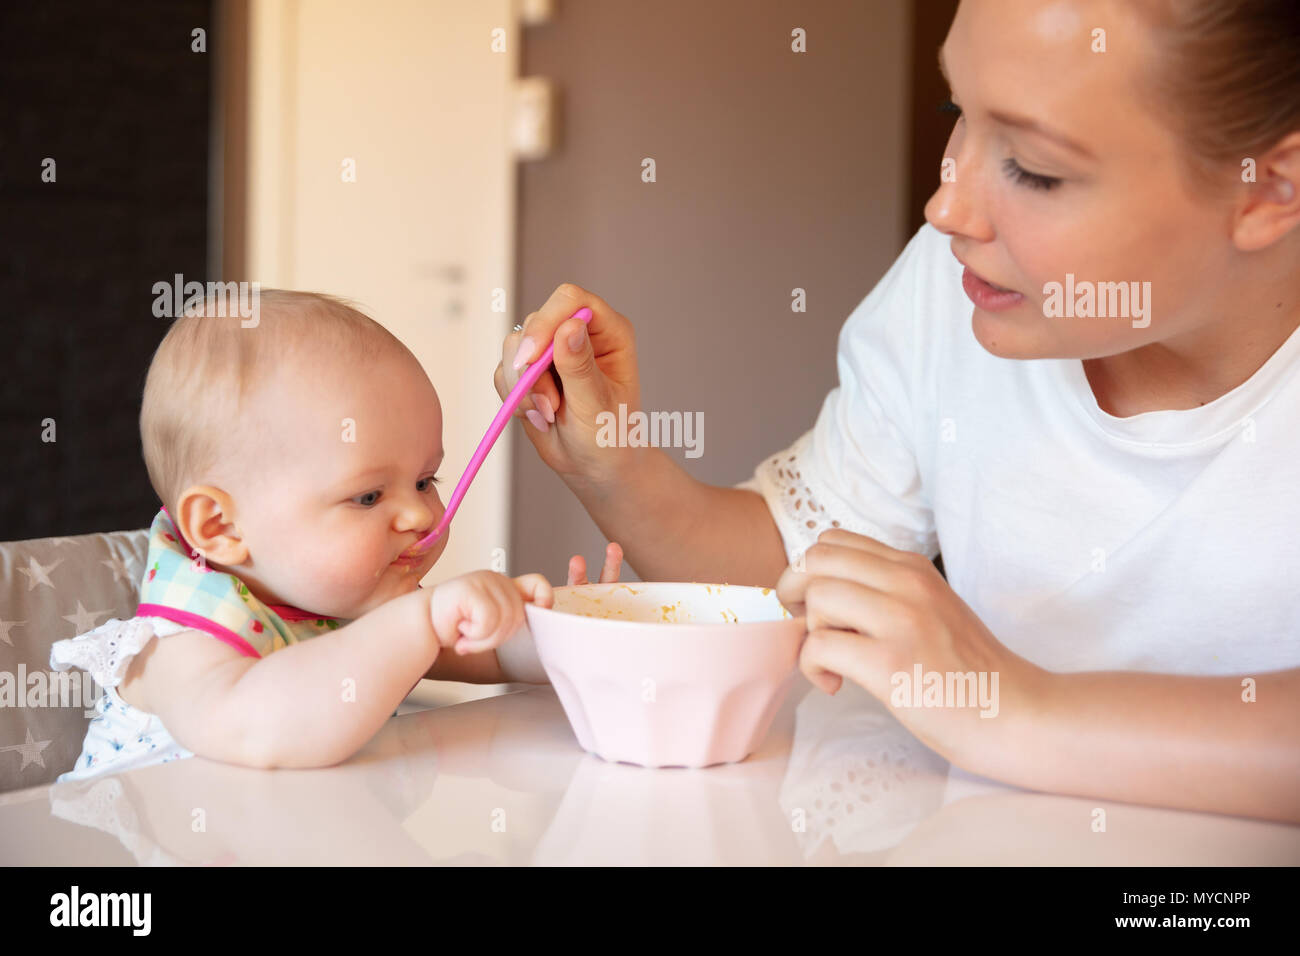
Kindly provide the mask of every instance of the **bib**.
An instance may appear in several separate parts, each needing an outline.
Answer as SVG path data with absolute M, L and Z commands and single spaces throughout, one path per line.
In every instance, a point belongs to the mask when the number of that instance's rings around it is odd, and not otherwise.
M 340 619 L 315 614 L 287 605 L 268 605 L 259 600 L 236 575 L 208 567 L 198 559 L 163 507 L 152 521 L 140 602 L 136 611 L 137 616 L 156 616 L 210 633 L 248 657 L 259 658 L 297 642 L 340 628 Z

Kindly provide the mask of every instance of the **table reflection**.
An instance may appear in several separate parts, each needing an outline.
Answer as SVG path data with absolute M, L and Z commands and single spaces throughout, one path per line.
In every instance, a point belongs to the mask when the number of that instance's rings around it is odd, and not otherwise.
M 829 698 L 799 678 L 760 750 L 741 763 L 702 769 L 650 769 L 606 762 L 580 750 L 553 690 L 543 687 L 394 718 L 347 764 L 320 770 L 258 771 L 196 758 L 49 788 L 50 832 L 24 836 L 39 843 L 43 862 L 79 863 L 77 833 L 88 827 L 112 835 L 140 865 L 232 865 L 625 864 L 734 865 L 981 864 L 1187 865 L 1300 863 L 1300 827 L 1022 791 L 965 773 L 923 746 L 880 704 L 853 684 Z M 25 825 L 18 806 L 0 805 L 0 833 Z M 1098 809 L 1104 812 L 1105 829 L 1097 830 Z

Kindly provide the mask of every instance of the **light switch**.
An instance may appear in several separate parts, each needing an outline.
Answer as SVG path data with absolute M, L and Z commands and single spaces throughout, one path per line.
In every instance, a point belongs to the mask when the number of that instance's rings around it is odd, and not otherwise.
M 542 159 L 551 155 L 556 141 L 556 91 L 552 81 L 545 77 L 525 77 L 516 81 L 513 133 L 513 143 L 516 156 L 522 160 Z
M 553 18 L 554 12 L 554 0 L 519 0 L 519 14 L 521 22 L 526 26 L 538 25 L 549 22 Z

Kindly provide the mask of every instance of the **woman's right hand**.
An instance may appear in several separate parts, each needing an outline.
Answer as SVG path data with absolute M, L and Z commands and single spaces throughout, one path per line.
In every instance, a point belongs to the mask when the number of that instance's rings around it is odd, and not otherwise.
M 613 478 L 635 453 L 633 449 L 603 446 L 596 440 L 601 426 L 596 417 L 607 411 L 617 418 L 621 404 L 630 412 L 639 409 L 639 379 L 632 324 L 598 296 L 570 283 L 561 284 L 539 310 L 527 316 L 521 332 L 513 332 L 504 339 L 501 362 L 494 373 L 494 386 L 503 400 L 526 369 L 526 364 L 538 358 L 553 340 L 555 344 L 553 367 L 544 372 L 514 414 L 525 422 L 525 431 L 545 463 L 561 477 L 598 482 Z M 593 311 L 589 323 L 570 317 L 584 305 Z

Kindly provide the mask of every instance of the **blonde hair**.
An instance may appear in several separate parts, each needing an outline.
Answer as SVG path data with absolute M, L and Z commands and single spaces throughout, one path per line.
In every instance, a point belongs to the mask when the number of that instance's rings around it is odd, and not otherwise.
M 169 509 L 174 509 L 181 493 L 191 485 L 211 480 L 214 470 L 232 454 L 232 442 L 245 443 L 265 424 L 246 417 L 247 404 L 261 382 L 291 366 L 291 374 L 334 373 L 343 355 L 351 367 L 361 367 L 380 355 L 402 354 L 416 359 L 393 334 L 344 299 L 319 293 L 268 289 L 260 290 L 256 324 L 244 328 L 239 314 L 230 315 L 213 299 L 175 319 L 155 353 L 146 378 L 140 416 L 140 432 L 145 462 L 154 491 Z
M 1295 0 L 1145 0 L 1138 7 L 1156 30 L 1156 55 L 1149 64 L 1157 106 L 1167 115 L 1187 146 L 1188 169 L 1201 187 L 1223 182 L 1222 171 L 1225 164 L 1237 175 L 1244 159 L 1261 155 L 1300 127 L 1300 4 Z

